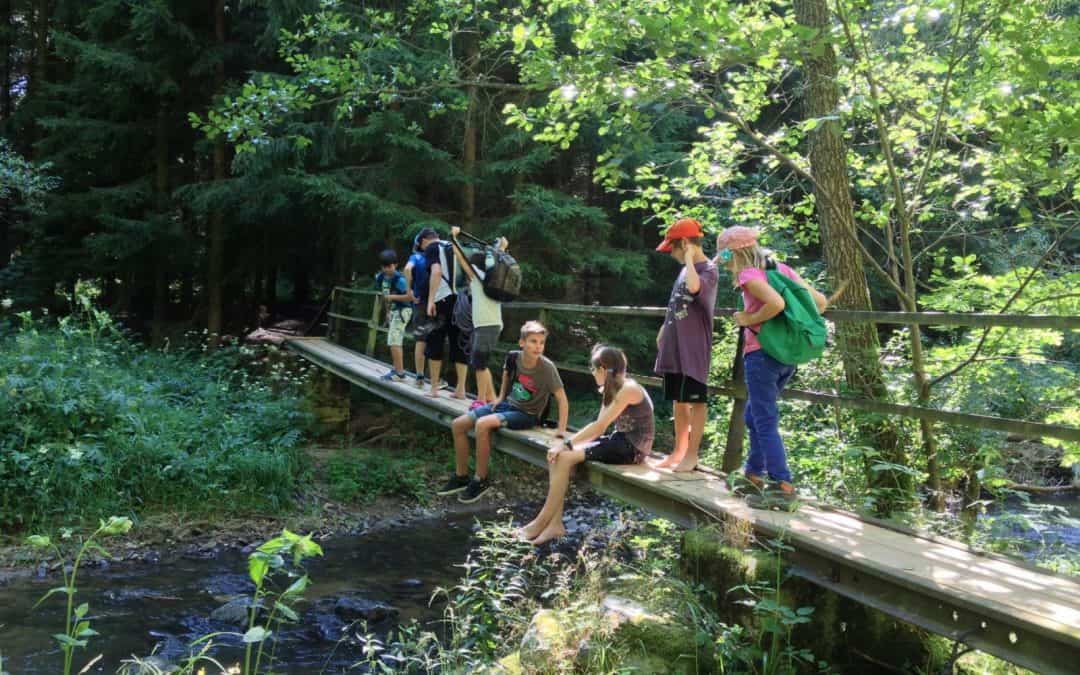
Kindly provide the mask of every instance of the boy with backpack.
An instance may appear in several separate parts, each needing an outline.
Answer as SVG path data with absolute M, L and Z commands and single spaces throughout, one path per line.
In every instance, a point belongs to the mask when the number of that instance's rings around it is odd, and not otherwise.
M 569 404 L 557 367 L 543 355 L 548 330 L 537 321 L 528 321 L 521 327 L 519 345 L 521 349 L 509 352 L 505 361 L 499 395 L 493 403 L 472 410 L 454 420 L 452 427 L 455 450 L 456 472 L 436 493 L 440 495 L 460 494 L 459 501 L 465 503 L 476 502 L 491 486 L 487 475 L 492 433 L 502 427 L 517 430 L 539 426 L 551 398 L 555 397 L 558 407 L 558 422 L 556 436 L 565 437 L 568 420 Z M 471 479 L 468 474 L 469 454 L 468 431 L 474 428 L 476 438 L 476 472 Z
M 427 244 L 439 238 L 436 231 L 429 227 L 424 227 L 418 232 L 413 241 L 413 250 L 403 270 L 408 286 L 413 297 L 412 327 L 415 335 L 415 326 L 426 314 L 426 301 L 429 279 L 426 258 L 423 252 Z M 426 336 L 417 335 L 414 349 L 415 383 L 417 387 L 422 387 L 424 383 L 424 375 L 426 340 Z
M 388 320 L 389 330 L 387 343 L 391 353 L 393 368 L 380 378 L 387 381 L 405 381 L 406 375 L 403 366 L 403 343 L 405 330 L 411 319 L 413 310 L 412 304 L 413 296 L 409 290 L 408 283 L 403 274 L 397 270 L 397 254 L 391 248 L 380 252 L 379 258 L 382 270 L 375 276 L 375 289 L 380 291 L 384 303 L 388 303 Z
M 466 399 L 465 385 L 468 359 L 460 331 L 452 319 L 456 295 L 454 283 L 455 267 L 454 255 L 449 251 L 452 247 L 449 243 L 441 241 L 436 233 L 433 238 L 426 238 L 423 251 L 429 275 L 429 280 L 426 295 L 426 322 L 428 326 L 425 353 L 429 366 L 431 387 L 428 397 L 439 398 L 440 378 L 446 343 L 449 342 L 449 359 L 455 366 L 457 377 L 454 398 Z
M 491 373 L 488 364 L 491 352 L 496 346 L 503 326 L 502 321 L 501 302 L 489 296 L 484 287 L 485 276 L 492 271 L 494 264 L 488 264 L 488 254 L 484 251 L 475 252 L 467 258 L 458 240 L 462 228 L 454 226 L 451 230 L 455 256 L 469 281 L 468 291 L 459 291 L 457 311 L 464 307 L 464 300 L 468 298 L 471 311 L 470 321 L 471 337 L 469 353 L 469 366 L 474 370 L 477 383 L 477 398 L 472 405 L 472 409 L 495 401 L 496 394 Z M 492 250 L 505 251 L 508 247 L 508 241 L 501 237 Z
M 672 289 L 665 318 L 657 337 L 658 352 L 654 370 L 664 378 L 665 399 L 673 401 L 674 415 L 674 448 L 667 458 L 656 464 L 656 468 L 669 468 L 677 472 L 689 472 L 695 469 L 707 414 L 708 382 L 718 275 L 717 267 L 702 253 L 703 233 L 700 222 L 686 217 L 677 221 L 669 228 L 657 251 L 666 252 L 683 265 Z
M 734 314 L 735 323 L 744 329 L 744 359 L 747 400 L 744 417 L 750 441 L 750 449 L 745 462 L 742 484 L 736 488 L 736 493 L 746 496 L 750 506 L 768 506 L 773 498 L 790 504 L 797 498 L 786 459 L 786 452 L 778 427 L 778 396 L 795 372 L 795 363 L 807 360 L 824 346 L 824 323 L 819 317 L 829 303 L 825 296 L 811 287 L 791 268 L 772 259 L 772 252 L 758 245 L 758 232 L 755 228 L 736 226 L 725 229 L 717 238 L 718 259 L 731 274 L 734 287 L 741 289 L 743 309 Z M 761 340 L 771 329 L 784 333 L 770 344 L 786 343 L 796 345 L 766 353 Z M 783 325 L 790 308 L 804 316 L 792 316 L 795 323 L 810 318 L 807 329 Z M 818 317 L 805 316 L 816 309 Z M 773 285 L 782 288 L 783 296 Z M 766 476 L 772 483 L 766 487 Z

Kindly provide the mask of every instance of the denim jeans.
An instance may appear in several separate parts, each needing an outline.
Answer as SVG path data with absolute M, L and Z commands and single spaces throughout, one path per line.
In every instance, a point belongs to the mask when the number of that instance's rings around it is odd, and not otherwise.
M 778 396 L 795 372 L 796 367 L 780 363 L 759 349 L 744 356 L 745 376 L 748 397 L 744 418 L 750 440 L 750 448 L 744 467 L 746 473 L 762 476 L 766 475 L 773 481 L 791 482 L 791 475 L 787 464 L 785 447 L 778 431 Z
M 539 420 L 532 415 L 519 410 L 505 401 L 496 406 L 486 405 L 470 410 L 467 414 L 475 421 L 489 415 L 495 415 L 499 418 L 500 426 L 513 430 L 519 430 L 528 429 L 539 425 Z

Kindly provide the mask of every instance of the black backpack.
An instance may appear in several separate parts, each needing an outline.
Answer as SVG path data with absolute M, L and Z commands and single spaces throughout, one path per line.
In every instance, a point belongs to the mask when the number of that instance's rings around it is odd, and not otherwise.
M 521 295 L 522 275 L 521 268 L 514 257 L 490 244 L 464 231 L 459 233 L 481 245 L 485 258 L 483 287 L 485 295 L 494 300 L 501 302 L 510 302 L 515 300 Z

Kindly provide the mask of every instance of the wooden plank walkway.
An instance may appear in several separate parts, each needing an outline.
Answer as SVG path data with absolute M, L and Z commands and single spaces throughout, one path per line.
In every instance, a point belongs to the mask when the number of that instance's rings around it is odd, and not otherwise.
M 795 550 L 788 556 L 795 573 L 820 585 L 909 622 L 1042 673 L 1078 673 L 1080 654 L 1080 580 L 1055 574 L 1003 556 L 975 552 L 962 543 L 928 535 L 827 507 L 811 500 L 792 513 L 751 509 L 730 493 L 719 475 L 697 471 L 683 475 L 644 466 L 585 465 L 583 469 L 596 488 L 686 525 L 733 517 L 748 521 L 759 536 L 772 539 L 780 537 Z M 412 384 L 380 381 L 389 365 L 317 337 L 289 340 L 288 347 L 315 364 L 391 402 L 444 425 L 466 410 L 466 403 L 447 396 L 434 400 Z M 554 439 L 548 430 L 498 431 L 495 448 L 545 468 L 545 452 Z

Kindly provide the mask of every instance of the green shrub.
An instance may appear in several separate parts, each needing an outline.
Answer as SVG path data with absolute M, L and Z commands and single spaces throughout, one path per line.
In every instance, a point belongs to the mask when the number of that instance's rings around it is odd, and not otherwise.
M 331 495 L 336 501 L 356 503 L 369 503 L 381 496 L 399 496 L 426 503 L 431 498 L 431 485 L 434 478 L 429 475 L 430 465 L 416 457 L 398 455 L 386 450 L 351 449 L 330 459 L 326 468 Z
M 269 363 L 268 355 L 246 347 L 200 348 L 166 351 L 148 349 L 122 334 L 103 313 L 94 311 L 85 322 L 68 317 L 51 326 L 24 316 L 22 329 L 0 341 L 0 529 L 11 532 L 54 523 L 96 519 L 107 514 L 178 508 L 229 513 L 287 509 L 303 467 L 300 445 L 309 421 L 296 385 L 278 364 L 265 377 L 253 377 L 252 365 Z

